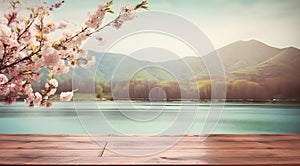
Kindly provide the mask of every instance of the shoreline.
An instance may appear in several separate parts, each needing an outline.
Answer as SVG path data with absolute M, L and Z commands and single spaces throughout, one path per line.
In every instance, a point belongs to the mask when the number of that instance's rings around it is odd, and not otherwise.
M 149 102 L 153 102 L 162 103 L 162 102 L 169 103 L 192 103 L 209 104 L 213 101 L 211 100 L 167 100 L 156 101 L 144 100 L 136 100 L 122 99 L 114 100 L 106 99 L 102 100 L 97 98 L 91 98 L 85 99 L 87 98 L 79 98 L 75 99 L 76 102 L 133 102 L 140 103 L 145 102 L 145 103 Z M 218 100 L 212 102 L 215 103 L 222 103 L 242 104 L 300 104 L 300 101 L 296 100 L 281 100 L 277 101 L 267 100 L 259 100 L 261 101 L 253 100 L 241 100 L 237 99 L 239 100 L 224 100 L 226 101 Z M 18 99 L 17 102 L 24 102 L 24 99 Z M 52 100 L 52 102 L 61 102 L 58 100 Z M 73 98 L 72 100 L 68 102 L 74 102 L 74 100 Z M 1 102 L 3 102 L 3 99 L 0 99 Z

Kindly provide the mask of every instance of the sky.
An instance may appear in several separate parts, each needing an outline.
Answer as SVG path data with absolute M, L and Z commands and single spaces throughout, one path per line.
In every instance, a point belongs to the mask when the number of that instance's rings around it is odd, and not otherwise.
M 241 40 L 245 41 L 255 39 L 274 47 L 282 48 L 291 46 L 300 48 L 300 1 L 298 0 L 187 0 L 148 0 L 150 10 L 144 12 L 158 11 L 167 12 L 184 18 L 197 26 L 205 34 L 216 49 L 237 41 Z M 54 14 L 56 20 L 66 20 L 72 24 L 82 25 L 87 16 L 88 11 L 93 11 L 98 3 L 103 3 L 107 1 L 103 0 L 65 0 L 65 4 L 61 8 L 56 10 Z M 125 54 L 129 54 L 133 52 L 128 50 L 130 43 L 134 43 L 138 40 L 141 45 L 149 40 L 153 40 L 153 35 L 145 34 L 144 36 L 139 34 L 119 43 L 120 44 L 111 49 L 111 52 L 117 52 Z M 187 50 L 186 46 L 179 46 L 178 41 L 171 42 L 170 37 L 165 35 L 157 36 L 160 41 L 155 41 L 157 46 L 161 45 L 165 48 L 173 46 L 173 53 L 178 54 L 179 57 L 191 55 L 192 50 Z M 115 0 L 113 8 L 116 12 L 123 4 L 130 3 L 137 3 L 142 0 Z M 114 15 L 106 15 L 106 22 L 114 18 Z M 51 4 L 58 0 L 47 0 Z M 97 45 L 91 45 L 92 49 Z M 190 32 L 181 32 L 185 34 Z M 33 2 L 35 0 L 27 0 Z M 129 22 L 125 24 L 131 24 Z M 145 40 L 140 40 L 140 38 Z
M 188 3 L 184 1 L 176 0 L 173 2 L 165 0 L 160 3 L 154 3 L 152 8 L 169 11 L 183 16 L 190 20 L 205 32 L 211 40 L 214 45 L 218 48 L 238 40 L 246 40 L 255 39 L 276 47 L 286 47 L 291 46 L 300 47 L 300 35 L 299 31 L 300 27 L 300 1 L 296 0 L 213 0 L 209 1 L 199 0 L 189 0 Z
M 148 0 L 150 11 L 162 11 L 167 12 L 181 16 L 198 26 L 208 37 L 216 48 L 219 48 L 235 41 L 256 39 L 275 47 L 279 47 L 279 48 L 292 46 L 300 48 L 300 9 L 300 0 L 190 0 L 186 1 L 182 0 Z M 57 17 L 79 23 L 87 16 L 86 12 L 94 9 L 99 0 L 88 0 L 84 1 L 80 0 L 65 0 L 66 2 L 64 6 L 55 13 Z M 123 1 L 116 1 L 115 7 L 119 7 L 121 4 L 131 2 L 136 3 L 140 2 L 136 0 L 128 1 Z M 47 0 L 50 2 L 54 2 L 56 0 Z M 106 2 L 102 0 L 101 2 Z

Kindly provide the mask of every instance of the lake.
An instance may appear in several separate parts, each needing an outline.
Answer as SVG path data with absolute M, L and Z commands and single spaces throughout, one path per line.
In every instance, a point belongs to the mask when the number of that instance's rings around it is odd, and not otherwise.
M 23 133 L 34 134 L 38 133 L 45 134 L 77 134 L 89 132 L 89 133 L 108 134 L 114 133 L 133 134 L 201 134 L 206 123 L 211 127 L 212 133 L 219 134 L 254 134 L 263 133 L 267 134 L 284 133 L 295 133 L 300 134 L 300 105 L 296 104 L 241 104 L 229 103 L 225 104 L 222 114 L 218 116 L 207 118 L 210 106 L 209 104 L 195 103 L 183 103 L 169 102 L 165 103 L 153 102 L 82 102 L 76 102 L 76 105 L 72 102 L 54 102 L 52 108 L 28 108 L 26 104 L 22 102 L 17 102 L 12 105 L 6 105 L 0 104 L 0 133 Z

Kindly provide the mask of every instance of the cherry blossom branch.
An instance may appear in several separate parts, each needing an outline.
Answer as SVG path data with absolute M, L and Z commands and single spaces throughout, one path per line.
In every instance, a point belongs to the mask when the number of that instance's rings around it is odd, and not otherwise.
M 109 22 L 105 25 L 99 28 L 88 34 L 89 35 L 91 35 L 100 31 L 109 26 L 111 26 L 111 24 L 115 22 L 119 19 L 120 19 L 121 14 L 119 14 L 118 17 L 113 20 Z
M 3 55 L 1 61 L 1 65 L 3 65 L 7 52 L 6 48 L 7 46 L 4 42 L 3 45 Z
M 25 30 L 21 33 L 20 34 L 17 39 L 18 42 L 22 36 L 27 32 L 34 22 L 35 20 L 35 18 L 33 18 L 31 22 L 26 26 Z
M 9 79 L 6 83 L 2 84 L 3 85 L 1 86 L 6 85 L 11 82 L 14 78 L 15 77 L 13 77 Z
M 98 32 L 106 27 L 110 26 L 114 21 L 115 23 L 115 20 L 117 20 L 120 16 L 120 15 L 115 19 L 113 20 L 108 23 L 100 28 L 93 31 L 93 32 L 87 34 L 85 35 L 89 36 L 97 32 Z M 67 41 L 63 42 L 66 43 L 70 42 L 75 38 L 79 36 L 79 35 L 83 33 L 90 28 L 88 27 L 83 28 L 79 33 L 78 33 L 71 37 L 65 40 Z M 59 44 L 61 45 L 57 45 L 60 46 L 64 43 Z
M 77 37 L 88 29 L 88 27 L 84 27 L 86 28 L 83 28 L 80 32 L 73 36 L 67 39 L 66 40 L 65 42 L 67 43 L 71 41 L 75 38 Z
M 34 55 L 35 55 L 42 50 L 39 49 L 38 51 L 34 52 L 33 52 L 29 55 L 25 57 L 10 64 L 5 66 L 1 66 L 0 69 L 0 71 L 9 67 L 11 67 L 17 64 L 29 59 Z
M 28 56 L 18 60 L 10 64 L 5 66 L 1 66 L 0 69 L 0 71 L 7 68 L 15 65 L 29 59 L 33 56 L 40 52 L 43 45 L 43 30 L 44 22 L 43 24 L 44 16 L 41 16 L 40 23 L 41 23 L 40 28 L 41 37 L 39 43 L 40 43 L 39 48 L 36 52 L 33 52 L 29 55 Z M 28 30 L 29 27 L 31 26 L 34 21 L 32 21 L 30 25 L 30 26 L 29 25 L 24 31 L 25 33 L 26 29 Z M 24 48 L 20 49 L 22 50 L 26 48 L 25 46 Z M 19 52 L 21 52 L 20 50 Z
M 47 21 L 46 17 L 50 16 L 55 8 L 58 8 L 65 2 L 61 0 L 50 7 L 45 4 L 37 5 L 36 9 L 30 8 L 31 12 L 28 19 L 24 20 L 19 14 L 21 7 L 19 0 L 11 0 L 11 9 L 4 15 L 5 17 L 0 22 L 0 50 L 2 55 L 0 55 L 0 96 L 4 96 L 6 104 L 10 104 L 22 95 L 28 97 L 24 100 L 32 107 L 37 104 L 48 107 L 52 106 L 49 97 L 54 95 L 58 87 L 58 83 L 54 76 L 55 75 L 69 72 L 69 67 L 74 67 L 78 65 L 86 67 L 94 63 L 96 57 L 89 57 L 81 47 L 84 41 L 96 33 L 109 26 L 113 26 L 118 29 L 124 22 L 134 19 L 137 9 L 147 9 L 147 2 L 143 1 L 139 4 L 135 6 L 130 5 L 122 7 L 118 16 L 114 19 L 104 25 L 102 23 L 106 13 L 114 13 L 110 8 L 112 1 L 103 5 L 99 4 L 97 9 L 91 13 L 85 23 L 85 26 L 78 32 L 74 34 L 64 30 L 68 23 L 62 23 L 58 24 Z M 40 81 L 42 74 L 40 68 L 46 69 L 51 75 L 49 76 L 50 80 L 45 84 L 45 88 L 39 92 L 34 92 L 32 88 L 32 83 Z M 69 92 L 62 92 L 60 95 L 60 100 L 65 101 L 71 101 L 74 91 Z M 65 37 L 61 39 L 50 41 L 49 38 L 58 29 L 62 29 L 61 35 Z M 25 28 L 19 29 L 24 26 L 19 25 L 25 23 Z M 99 41 L 101 37 L 94 37 Z

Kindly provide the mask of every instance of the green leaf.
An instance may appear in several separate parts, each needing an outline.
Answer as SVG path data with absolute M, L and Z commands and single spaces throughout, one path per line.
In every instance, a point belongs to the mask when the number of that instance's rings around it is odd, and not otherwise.
M 34 52 L 35 51 L 35 47 L 33 43 L 31 46 L 32 51 Z
M 141 8 L 148 10 L 148 6 L 142 6 Z
M 109 8 L 108 7 L 105 11 L 109 13 L 115 14 L 114 13 L 110 8 Z
M 139 4 L 138 3 L 134 9 L 135 10 L 142 8 L 144 9 L 148 9 L 147 4 L 149 3 L 145 0 L 143 1 Z
M 106 5 L 108 7 L 112 5 L 113 4 L 113 0 L 109 1 Z
M 30 71 L 22 71 L 20 72 L 24 75 L 29 75 L 33 73 Z
M 26 8 L 29 10 L 33 13 L 34 13 L 34 8 Z
M 20 33 L 21 31 L 22 30 L 18 27 L 16 27 L 17 32 Z
M 24 20 L 24 22 L 26 26 L 30 23 L 29 20 Z
M 54 78 L 54 74 L 50 73 L 49 72 L 48 76 L 51 80 L 52 79 Z

